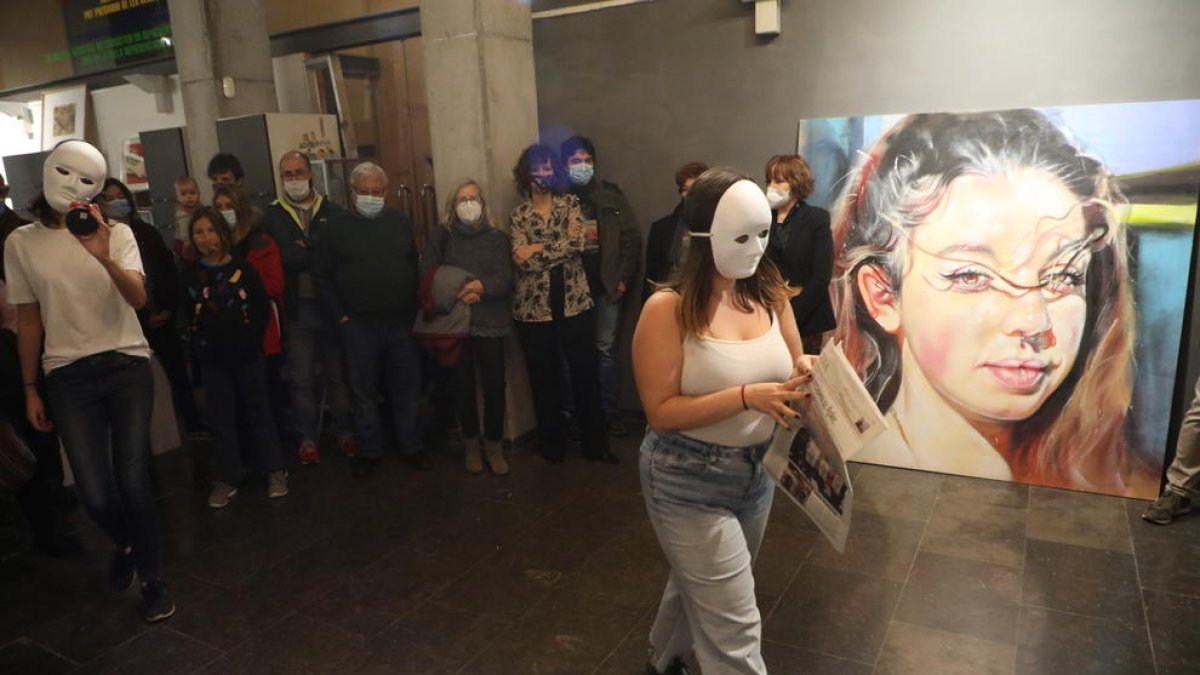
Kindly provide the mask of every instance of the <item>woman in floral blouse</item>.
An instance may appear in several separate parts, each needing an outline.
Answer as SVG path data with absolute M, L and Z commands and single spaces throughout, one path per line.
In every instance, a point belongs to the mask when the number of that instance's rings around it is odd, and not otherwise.
M 519 338 L 526 358 L 543 456 L 552 463 L 561 463 L 568 445 L 560 406 L 563 399 L 561 365 L 565 355 L 580 427 L 584 456 L 589 460 L 616 463 L 618 458 L 609 451 L 600 408 L 597 377 L 598 357 L 593 338 L 594 330 L 593 304 L 581 260 L 585 236 L 577 197 L 555 193 L 557 157 L 549 147 L 538 144 L 524 149 L 513 171 L 518 191 L 526 198 L 512 211 L 510 232 L 516 269 L 513 308 Z

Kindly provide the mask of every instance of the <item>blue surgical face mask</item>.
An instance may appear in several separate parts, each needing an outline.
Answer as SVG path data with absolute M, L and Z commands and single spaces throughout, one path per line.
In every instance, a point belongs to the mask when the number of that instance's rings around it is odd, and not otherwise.
M 113 199 L 103 204 L 103 212 L 106 217 L 118 219 L 126 219 L 132 211 L 132 207 L 129 200 L 122 198 Z
M 587 162 L 581 162 L 568 167 L 569 176 L 573 184 L 581 186 L 588 184 L 592 179 L 594 175 L 594 164 Z
M 367 218 L 374 218 L 378 216 L 384 207 L 384 198 L 380 196 L 360 195 L 355 195 L 355 205 L 360 214 Z

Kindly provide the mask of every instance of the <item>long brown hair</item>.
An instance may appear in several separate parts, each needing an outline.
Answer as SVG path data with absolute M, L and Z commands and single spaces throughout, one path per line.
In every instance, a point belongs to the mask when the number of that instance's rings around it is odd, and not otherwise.
M 902 375 L 900 342 L 872 319 L 856 282 L 857 271 L 870 265 L 885 274 L 892 292 L 900 296 L 905 256 L 901 230 L 917 227 L 939 204 L 954 180 L 965 175 L 995 175 L 1023 167 L 1049 172 L 1081 200 L 1104 204 L 1095 226 L 1107 229 L 1103 244 L 1094 251 L 1086 273 L 1086 317 L 1079 352 L 1071 372 L 1031 417 L 1016 424 L 1009 447 L 997 448 L 1018 481 L 1074 488 L 1091 488 L 1128 493 L 1131 481 L 1145 481 L 1147 469 L 1127 453 L 1126 422 L 1132 396 L 1134 320 L 1124 228 L 1116 208 L 1123 199 L 1113 177 L 1098 159 L 1081 151 L 1040 112 L 1025 109 L 983 113 L 913 115 L 901 121 L 875 144 L 849 178 L 832 220 L 835 257 L 833 293 L 838 315 L 836 338 L 883 411 L 895 401 Z
M 253 208 L 248 200 L 238 188 L 223 184 L 213 188 L 213 208 L 216 209 L 216 199 L 220 196 L 226 197 L 230 200 L 238 222 L 232 231 L 232 241 L 234 245 L 239 244 L 257 225 Z M 214 222 L 214 227 L 221 223 Z M 222 216 L 221 222 L 225 222 Z
M 710 240 L 705 237 L 691 237 L 685 262 L 674 278 L 661 287 L 676 292 L 680 297 L 680 320 L 686 333 L 700 337 L 708 332 L 709 322 L 708 307 L 713 288 L 713 276 L 716 272 Z M 685 229 L 690 232 L 710 232 L 716 209 L 721 197 L 733 184 L 749 178 L 733 170 L 717 167 L 706 171 L 698 177 L 685 198 L 682 216 Z M 734 282 L 734 305 L 737 309 L 749 312 L 759 306 L 775 311 L 796 292 L 787 284 L 779 270 L 771 260 L 764 255 L 754 275 Z

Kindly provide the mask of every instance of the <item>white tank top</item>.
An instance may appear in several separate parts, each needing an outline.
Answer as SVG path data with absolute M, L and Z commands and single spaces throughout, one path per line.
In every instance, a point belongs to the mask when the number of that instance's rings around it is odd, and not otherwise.
M 766 382 L 784 382 L 790 377 L 793 367 L 791 356 L 778 324 L 776 313 L 772 313 L 772 321 L 769 330 L 760 337 L 744 341 L 701 338 L 689 334 L 684 340 L 680 387 L 682 396 L 697 396 L 736 386 Z M 724 446 L 743 447 L 764 442 L 770 439 L 774 428 L 774 420 L 767 414 L 751 409 L 710 425 L 680 431 L 684 435 L 700 441 Z

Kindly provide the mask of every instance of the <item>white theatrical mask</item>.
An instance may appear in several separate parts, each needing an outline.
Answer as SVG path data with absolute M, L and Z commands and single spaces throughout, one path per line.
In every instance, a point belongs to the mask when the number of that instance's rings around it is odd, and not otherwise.
M 772 215 L 771 209 L 762 190 L 750 180 L 740 180 L 729 187 L 721 197 L 716 207 L 710 232 L 690 232 L 690 237 L 708 237 L 710 241 L 716 270 L 723 276 L 730 279 L 746 279 L 754 274 L 767 248 Z
M 69 211 L 73 202 L 87 202 L 94 198 L 102 189 L 107 172 L 107 164 L 101 152 L 93 146 L 85 142 L 73 140 L 62 143 L 47 156 L 43 168 L 43 192 L 48 203 L 54 210 L 63 213 Z

